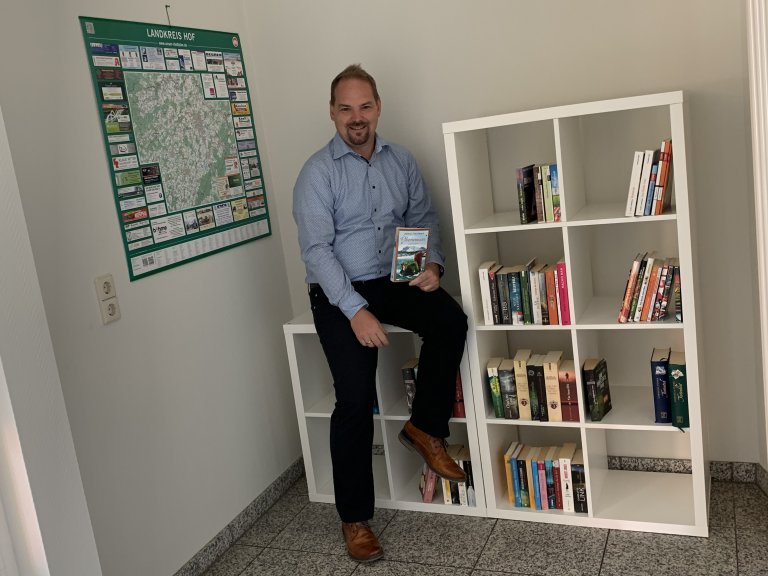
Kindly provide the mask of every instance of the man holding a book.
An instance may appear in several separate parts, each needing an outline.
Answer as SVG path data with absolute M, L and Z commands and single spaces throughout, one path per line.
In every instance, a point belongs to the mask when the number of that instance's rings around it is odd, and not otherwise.
M 444 264 L 436 213 L 413 156 L 405 148 L 385 141 L 375 132 L 382 107 L 374 79 L 357 64 L 343 70 L 331 83 L 330 115 L 338 134 L 306 162 L 295 184 L 293 212 L 298 228 L 302 258 L 306 266 L 310 301 L 316 328 L 334 380 L 336 403 L 332 416 L 330 437 L 336 505 L 349 555 L 357 561 L 371 561 L 382 557 L 382 548 L 367 523 L 374 515 L 374 493 L 371 448 L 374 434 L 373 413 L 378 348 L 389 345 L 384 323 L 399 326 L 417 333 L 423 339 L 412 415 L 400 434 L 401 443 L 421 454 L 428 466 L 444 479 L 465 481 L 465 472 L 446 454 L 445 445 L 454 398 L 456 375 L 464 348 L 468 320 L 459 305 L 439 286 Z M 429 245 L 423 272 L 408 282 L 392 282 L 389 277 L 396 258 L 395 239 L 397 227 L 429 228 Z

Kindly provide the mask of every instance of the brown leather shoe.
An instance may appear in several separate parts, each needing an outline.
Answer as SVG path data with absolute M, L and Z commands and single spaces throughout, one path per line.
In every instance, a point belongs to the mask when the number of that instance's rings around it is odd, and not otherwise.
M 401 443 L 411 450 L 415 450 L 422 456 L 428 467 L 440 477 L 450 481 L 466 482 L 466 474 L 462 469 L 446 452 L 444 439 L 433 437 L 417 428 L 408 420 L 398 436 Z
M 380 559 L 383 554 L 383 550 L 376 536 L 366 522 L 362 522 L 348 523 L 342 522 L 342 530 L 346 545 L 348 554 L 352 559 L 361 562 L 371 562 Z

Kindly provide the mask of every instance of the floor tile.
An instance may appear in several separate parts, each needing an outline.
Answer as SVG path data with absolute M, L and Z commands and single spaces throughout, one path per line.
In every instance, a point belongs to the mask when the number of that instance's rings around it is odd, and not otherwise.
M 350 576 L 355 570 L 358 564 L 345 556 L 341 556 L 289 550 L 266 549 L 243 572 L 242 576 Z
M 292 522 L 299 512 L 310 503 L 306 494 L 286 493 L 263 515 L 253 525 L 239 540 L 237 544 L 252 546 L 269 546 L 275 538 L 286 526 Z
M 299 494 L 308 494 L 308 487 L 306 477 L 307 476 L 303 475 L 289 488 L 288 493 Z
M 243 546 L 235 545 L 225 552 L 204 574 L 204 576 L 240 576 L 247 566 L 261 553 L 263 549 L 249 546 Z
M 540 575 L 555 574 L 559 576 L 597 576 L 609 530 L 572 526 L 503 520 L 499 520 L 490 537 L 476 566 L 478 569 Z M 548 550 L 556 550 L 556 553 L 542 553 Z
M 470 576 L 530 576 L 529 574 L 509 572 L 488 571 L 484 570 L 475 570 L 471 572 Z
M 385 552 L 385 557 L 389 560 L 448 566 L 473 568 L 496 521 L 492 519 L 475 517 L 443 514 L 435 514 L 407 511 L 399 511 L 381 535 L 380 540 Z
M 341 530 L 341 523 L 334 504 L 310 503 L 299 512 L 299 513 L 271 543 L 269 547 L 341 555 L 347 555 Z M 393 509 L 376 509 L 374 517 L 370 522 L 370 527 L 378 536 L 395 513 Z
M 737 528 L 755 528 L 760 529 L 766 527 L 766 520 L 768 517 L 768 498 L 756 484 L 733 484 L 732 486 L 734 497 L 735 519 Z
M 433 566 L 421 564 L 401 562 L 395 562 L 385 559 L 367 564 L 360 564 L 356 571 L 354 572 L 354 576 L 471 576 L 471 569 L 467 568 L 459 568 L 443 566 Z
M 733 487 L 732 483 L 718 482 L 712 482 L 710 492 L 709 524 L 713 526 L 717 525 L 733 527 L 735 524 L 734 501 Z
M 736 539 L 734 527 L 711 526 L 709 538 L 611 530 L 609 536 L 600 576 L 736 576 Z
M 741 529 L 737 528 L 736 533 L 738 556 L 738 576 L 765 576 L 768 572 L 768 528 L 762 529 Z

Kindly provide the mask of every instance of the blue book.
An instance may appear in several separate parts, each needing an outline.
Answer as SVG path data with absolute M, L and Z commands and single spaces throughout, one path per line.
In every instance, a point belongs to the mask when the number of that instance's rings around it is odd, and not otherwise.
M 524 266 L 518 265 L 509 268 L 507 275 L 509 298 L 509 303 L 511 323 L 515 325 L 520 325 L 524 324 L 523 307 L 521 279 L 521 273 Z
M 652 211 L 654 203 L 656 186 L 656 182 L 658 178 L 658 162 L 659 152 L 657 149 L 654 153 L 653 159 L 654 163 L 651 169 L 648 191 L 645 201 L 643 215 L 647 216 L 652 214 Z
M 521 450 L 522 446 L 521 444 L 512 456 L 510 460 L 511 471 L 514 489 L 514 493 L 515 507 L 522 507 L 522 503 L 520 487 L 519 468 L 517 458 L 517 456 Z
M 654 403 L 655 423 L 672 423 L 671 402 L 671 398 L 669 388 L 669 371 L 668 366 L 670 353 L 670 349 L 666 348 L 654 348 L 651 360 L 652 384 Z
M 531 459 L 532 478 L 534 495 L 535 510 L 541 510 L 541 495 L 538 477 L 539 477 L 538 470 L 538 448 L 534 458 Z M 543 488 L 546 490 L 546 487 Z
M 556 509 L 556 504 L 555 485 L 553 471 L 553 463 L 551 459 L 547 458 L 545 461 L 545 465 L 547 488 L 547 493 L 548 509 Z

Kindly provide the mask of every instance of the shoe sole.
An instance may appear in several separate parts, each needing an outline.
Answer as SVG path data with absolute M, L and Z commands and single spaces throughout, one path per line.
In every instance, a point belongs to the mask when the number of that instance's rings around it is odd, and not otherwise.
M 413 443 L 413 442 L 403 429 L 398 435 L 399 441 L 407 448 L 411 451 L 418 453 L 422 458 L 432 472 L 436 474 L 439 477 L 449 481 L 462 482 L 466 482 L 466 475 L 460 478 L 456 478 L 446 477 L 435 470 L 428 464 L 426 460 Z
M 360 563 L 370 563 L 379 560 L 383 557 L 383 551 L 377 555 L 366 558 L 359 558 L 352 555 L 348 552 L 348 557 L 353 560 Z

